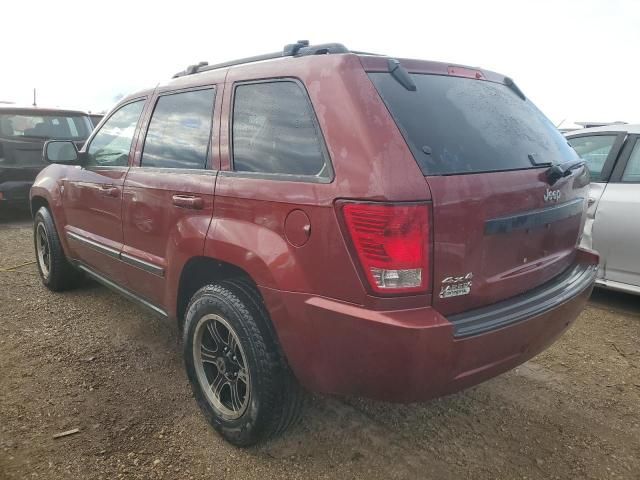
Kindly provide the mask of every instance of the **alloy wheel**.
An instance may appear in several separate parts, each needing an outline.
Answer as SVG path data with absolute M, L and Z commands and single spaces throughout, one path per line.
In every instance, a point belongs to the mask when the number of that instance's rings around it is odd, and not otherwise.
M 219 315 L 211 314 L 202 317 L 196 326 L 193 351 L 196 374 L 201 387 L 211 405 L 225 417 L 229 419 L 239 418 L 246 410 L 251 395 L 250 376 L 245 354 L 236 333 L 227 321 Z

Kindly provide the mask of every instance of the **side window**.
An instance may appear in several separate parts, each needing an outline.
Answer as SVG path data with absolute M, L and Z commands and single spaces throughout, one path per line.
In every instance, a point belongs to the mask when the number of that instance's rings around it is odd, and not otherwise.
M 134 133 L 144 105 L 144 100 L 140 100 L 125 105 L 113 114 L 106 122 L 93 138 L 88 150 L 88 166 L 124 166 L 128 165 L 128 160 Z
M 151 119 L 145 141 L 141 162 L 141 167 L 181 168 L 198 169 L 205 169 L 212 128 L 212 118 L 215 92 L 213 88 L 208 89 L 170 94 L 159 97 Z
M 634 147 L 629 158 L 622 177 L 622 182 L 626 182 L 635 183 L 640 182 L 640 140 L 636 140 L 635 146 Z
M 597 135 L 595 136 L 584 136 L 567 139 L 568 141 L 578 154 L 582 158 L 586 161 L 593 181 L 597 181 L 601 180 L 601 176 L 604 165 L 609 153 L 617 138 L 617 135 Z
M 234 170 L 242 172 L 257 172 L 273 174 L 286 174 L 323 177 L 329 177 L 329 172 L 319 131 L 311 105 L 306 93 L 295 81 L 275 81 L 262 83 L 238 85 L 235 90 L 233 111 L 232 137 Z

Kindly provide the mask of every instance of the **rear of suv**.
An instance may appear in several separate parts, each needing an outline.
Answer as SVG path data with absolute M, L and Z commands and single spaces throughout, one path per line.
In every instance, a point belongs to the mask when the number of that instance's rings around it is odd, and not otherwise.
M 312 46 L 299 41 L 281 52 L 218 65 L 194 64 L 167 83 L 124 99 L 103 121 L 80 152 L 66 142 L 49 142 L 43 154 L 54 164 L 41 174 L 31 191 L 36 253 L 43 283 L 55 292 L 74 285 L 81 271 L 174 322 L 183 330 L 185 366 L 198 404 L 211 424 L 230 442 L 244 447 L 280 432 L 298 417 L 302 401 L 301 389 L 403 402 L 422 401 L 476 384 L 516 366 L 544 349 L 569 327 L 583 307 L 594 284 L 598 254 L 579 248 L 589 181 L 588 171 L 560 134 L 509 78 L 489 71 L 453 65 L 350 52 L 340 44 Z
M 20 107 L 12 105 L 0 105 L 0 210 L 4 207 L 22 207 L 26 210 L 29 203 L 29 190 L 36 176 L 46 165 L 42 158 L 43 144 L 50 139 L 61 139 L 75 141 L 79 149 L 88 137 L 92 129 L 89 117 L 83 112 L 71 110 L 34 107 Z

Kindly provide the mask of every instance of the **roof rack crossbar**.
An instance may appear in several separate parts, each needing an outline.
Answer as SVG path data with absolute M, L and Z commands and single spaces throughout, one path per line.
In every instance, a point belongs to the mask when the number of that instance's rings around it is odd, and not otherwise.
M 348 53 L 350 52 L 345 46 L 339 43 L 332 43 L 313 45 L 309 45 L 309 40 L 300 40 L 294 44 L 289 44 L 284 47 L 282 51 L 244 58 L 216 64 L 210 65 L 206 62 L 202 62 L 189 66 L 183 71 L 176 73 L 172 78 L 176 78 L 206 71 L 266 60 L 291 56 L 300 56 Z

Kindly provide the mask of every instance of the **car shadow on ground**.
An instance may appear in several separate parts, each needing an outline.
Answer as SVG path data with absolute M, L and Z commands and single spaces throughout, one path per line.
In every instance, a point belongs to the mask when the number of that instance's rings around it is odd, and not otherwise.
M 592 306 L 618 312 L 640 317 L 640 296 L 601 288 L 595 288 L 589 301 Z
M 9 207 L 0 208 L 0 228 L 9 227 L 22 227 L 30 225 L 32 220 L 28 205 L 23 208 L 7 208 Z

